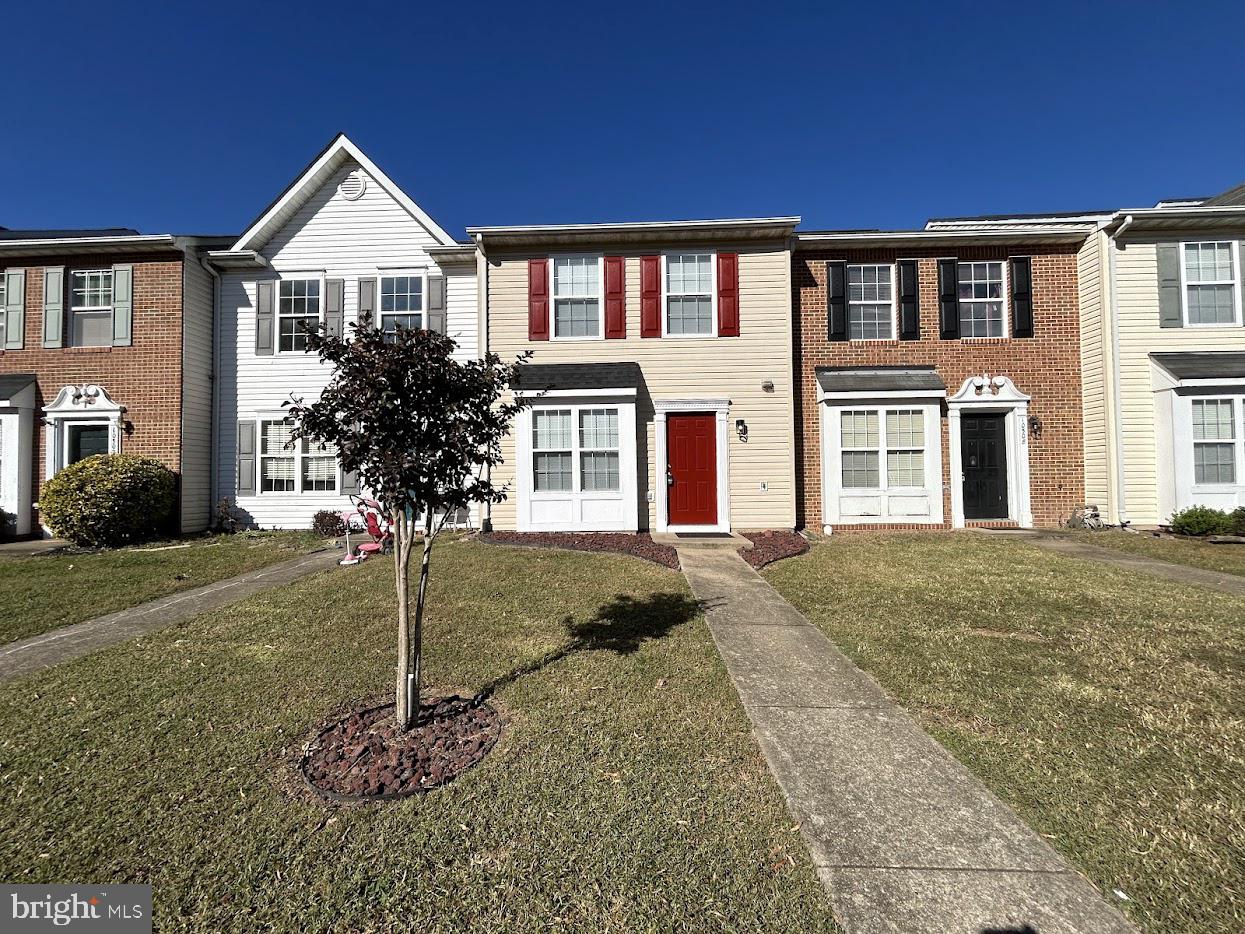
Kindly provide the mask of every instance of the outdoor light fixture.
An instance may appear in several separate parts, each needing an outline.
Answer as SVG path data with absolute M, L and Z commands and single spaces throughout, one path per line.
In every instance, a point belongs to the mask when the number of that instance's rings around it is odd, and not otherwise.
M 740 441 L 743 442 L 747 442 L 748 438 L 748 429 L 744 419 L 737 419 L 735 425 L 736 431 Z
M 1043 428 L 1041 420 L 1035 415 L 1030 415 L 1028 419 L 1028 425 L 1030 436 L 1035 439 L 1041 438 Z
M 766 379 L 762 382 L 761 387 L 764 392 L 770 393 L 774 392 L 774 381 Z

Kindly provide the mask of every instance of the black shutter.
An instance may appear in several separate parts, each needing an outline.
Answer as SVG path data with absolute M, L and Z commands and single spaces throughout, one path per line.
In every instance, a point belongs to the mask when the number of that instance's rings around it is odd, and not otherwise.
M 841 261 L 827 262 L 827 290 L 828 340 L 833 341 L 847 341 L 846 263 Z
M 902 260 L 898 262 L 900 335 L 900 340 L 920 340 L 918 264 L 916 260 Z
M 939 296 L 940 338 L 944 340 L 955 340 L 959 338 L 958 273 L 958 261 L 954 258 L 938 260 L 939 274 Z
M 1010 264 L 1013 323 L 1013 336 L 1017 338 L 1030 338 L 1034 336 L 1031 273 L 1031 259 L 1027 257 L 1011 257 Z

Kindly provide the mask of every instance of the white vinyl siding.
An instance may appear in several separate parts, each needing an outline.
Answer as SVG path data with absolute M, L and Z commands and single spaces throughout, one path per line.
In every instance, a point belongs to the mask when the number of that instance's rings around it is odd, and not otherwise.
M 848 337 L 852 340 L 893 340 L 895 311 L 894 298 L 894 266 L 887 264 L 870 264 L 866 265 L 851 265 L 847 266 L 848 288 Z
M 1000 338 L 1006 336 L 1006 292 L 1004 263 L 993 261 L 983 262 L 962 262 L 958 264 L 958 293 L 961 338 Z
M 113 338 L 113 274 L 111 269 L 94 270 L 74 270 L 70 276 L 70 325 L 69 342 L 71 346 L 111 346 Z
M 1239 322 L 1239 293 L 1237 245 L 1233 240 L 1182 243 L 1181 252 L 1185 322 L 1187 326 L 1214 326 L 1233 325 Z
M 670 336 L 711 335 L 715 333 L 713 253 L 672 253 L 665 257 L 665 333 Z

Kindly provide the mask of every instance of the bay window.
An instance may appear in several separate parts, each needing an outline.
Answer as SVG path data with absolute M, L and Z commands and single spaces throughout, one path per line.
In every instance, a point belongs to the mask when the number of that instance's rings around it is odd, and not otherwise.
M 1233 241 L 1183 243 L 1181 264 L 1184 286 L 1185 321 L 1187 325 L 1235 325 L 1238 320 L 1237 266 L 1239 258 Z
M 592 256 L 556 257 L 552 260 L 553 300 L 553 338 L 599 338 L 602 334 L 603 304 L 601 290 L 600 257 Z
M 321 315 L 320 279 L 285 279 L 280 282 L 278 310 L 279 351 L 306 351 L 306 329 L 319 324 Z
M 618 410 L 613 408 L 581 409 L 579 413 L 579 425 L 580 489 L 586 492 L 615 491 L 620 490 Z
M 570 410 L 535 410 L 533 414 L 533 490 L 537 492 L 568 491 L 572 488 L 572 466 L 573 456 L 571 434 L 571 420 L 572 414 Z
M 1006 338 L 1006 293 L 1003 261 L 958 263 L 958 297 L 960 324 L 960 338 Z
M 894 297 L 893 266 L 888 264 L 873 264 L 869 265 L 847 265 L 848 339 L 855 340 L 894 339 Z
M 532 489 L 534 493 L 552 492 L 583 493 L 616 492 L 621 490 L 619 412 L 616 407 L 535 408 L 532 414 Z
M 925 486 L 925 452 L 926 444 L 925 413 L 923 409 L 868 408 L 842 411 L 840 419 L 841 485 L 844 490 L 886 490 L 900 488 L 920 488 Z
M 113 342 L 113 271 L 109 269 L 73 271 L 70 280 L 70 327 L 69 342 L 71 346 L 110 346 Z
M 666 256 L 665 305 L 665 332 L 670 336 L 713 335 L 715 331 L 713 268 L 713 253 L 673 253 Z

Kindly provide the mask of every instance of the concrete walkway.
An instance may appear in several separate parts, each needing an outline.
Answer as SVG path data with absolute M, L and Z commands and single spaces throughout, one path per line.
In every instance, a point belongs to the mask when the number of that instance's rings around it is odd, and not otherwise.
M 911 718 L 731 549 L 679 544 L 679 561 L 696 597 L 705 603 L 709 627 L 760 741 L 761 748 L 802 831 L 839 922 L 849 932 L 902 932 L 906 934 L 1077 934 L 1136 930 L 1040 837 L 927 734 Z
M 249 572 L 239 576 L 175 594 L 91 620 L 53 630 L 47 633 L 0 646 L 0 682 L 17 678 L 169 626 L 183 619 L 231 604 L 252 595 L 298 579 L 316 571 L 332 567 L 344 553 L 333 549 L 323 549 L 295 559 Z
M 1165 578 L 1181 583 L 1198 585 L 1234 595 L 1245 596 L 1245 577 L 1161 561 L 1156 559 L 1098 546 L 1057 534 L 1038 532 L 1026 532 L 1023 536 L 1027 542 L 1037 547 L 1069 556 L 1094 561 Z M 1235 548 L 1245 547 L 1238 545 L 1224 545 L 1216 547 Z

